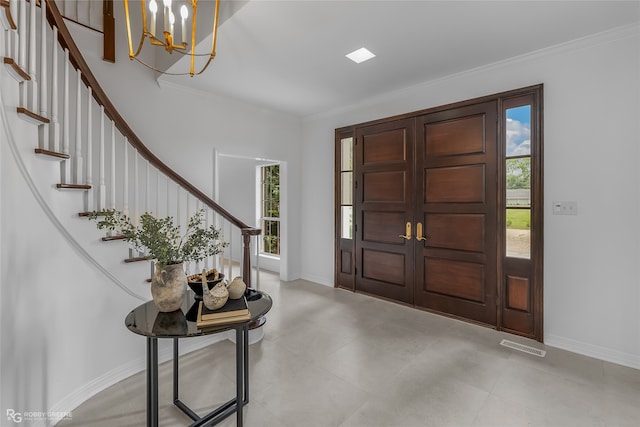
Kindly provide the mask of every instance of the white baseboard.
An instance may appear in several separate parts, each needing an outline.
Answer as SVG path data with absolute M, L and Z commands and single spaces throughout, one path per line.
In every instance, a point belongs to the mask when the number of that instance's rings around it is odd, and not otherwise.
M 69 394 L 50 409 L 48 411 L 54 414 L 62 414 L 57 418 L 53 417 L 49 419 L 43 420 L 36 425 L 46 427 L 53 426 L 63 418 L 65 413 L 70 413 L 84 402 L 109 387 L 121 381 L 146 369 L 146 360 L 143 354 L 141 357 L 119 366 L 91 381 Z M 183 355 L 200 349 L 215 343 L 230 338 L 226 332 L 205 337 L 180 341 L 180 354 Z M 173 356 L 173 346 L 168 346 L 158 352 L 158 356 L 159 364 L 171 360 Z
M 640 369 L 640 355 L 632 354 L 575 340 L 559 336 L 551 335 L 546 335 L 544 339 L 546 345 L 558 348 L 591 357 L 637 369 Z
M 333 287 L 334 287 L 333 278 L 333 277 L 329 278 L 321 276 L 305 274 L 301 274 L 301 279 L 309 281 L 326 286 Z

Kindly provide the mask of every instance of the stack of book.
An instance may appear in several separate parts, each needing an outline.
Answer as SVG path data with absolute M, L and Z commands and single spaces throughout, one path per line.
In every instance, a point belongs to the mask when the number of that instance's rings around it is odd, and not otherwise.
M 214 310 L 210 310 L 200 300 L 198 311 L 197 321 L 196 321 L 198 328 L 203 328 L 221 325 L 248 321 L 251 317 L 245 297 L 243 296 L 242 298 L 233 300 L 229 299 L 222 308 Z

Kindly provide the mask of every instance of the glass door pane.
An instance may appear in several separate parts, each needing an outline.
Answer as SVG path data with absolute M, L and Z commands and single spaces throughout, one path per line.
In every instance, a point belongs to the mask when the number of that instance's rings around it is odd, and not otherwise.
M 531 226 L 531 105 L 524 105 L 506 110 L 506 154 L 505 167 L 506 189 L 506 257 L 531 258 L 531 240 L 530 236 Z

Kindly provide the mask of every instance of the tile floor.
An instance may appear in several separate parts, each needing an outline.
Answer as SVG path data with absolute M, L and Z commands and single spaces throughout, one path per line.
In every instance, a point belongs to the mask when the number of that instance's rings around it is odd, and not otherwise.
M 245 426 L 293 427 L 458 426 L 640 426 L 640 371 L 552 348 L 532 341 L 366 296 L 302 281 L 280 282 L 275 275 L 263 273 L 261 288 L 273 297 L 274 305 L 268 316 L 264 339 L 250 347 L 250 403 L 245 409 Z M 180 398 L 198 412 L 204 413 L 235 395 L 234 343 L 223 341 L 181 357 Z M 59 422 L 59 427 L 88 426 L 120 427 L 145 425 L 145 373 L 139 373 L 103 391 L 74 410 L 71 420 Z M 191 421 L 171 404 L 171 364 L 166 363 L 160 366 L 160 418 L 162 426 L 185 426 Z M 541 358 L 499 346 L 503 338 L 543 348 L 547 351 L 546 358 Z M 231 416 L 218 425 L 235 426 L 235 416 Z

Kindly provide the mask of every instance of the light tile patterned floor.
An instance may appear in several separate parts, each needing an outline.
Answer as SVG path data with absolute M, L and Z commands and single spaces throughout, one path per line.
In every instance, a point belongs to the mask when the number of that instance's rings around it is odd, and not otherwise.
M 261 287 L 274 298 L 274 307 L 268 316 L 264 340 L 250 347 L 250 404 L 245 409 L 245 425 L 251 427 L 331 427 L 512 426 L 640 426 L 640 371 L 555 349 L 522 338 L 369 297 L 302 281 L 281 283 L 274 274 L 263 273 Z M 181 359 L 181 399 L 201 414 L 227 400 L 235 394 L 234 345 L 227 340 L 191 353 Z M 58 423 L 60 427 L 106 427 L 143 426 L 145 422 L 145 373 L 140 373 L 105 390 L 75 409 L 71 420 Z M 187 426 L 191 421 L 171 404 L 171 365 L 167 363 L 160 367 L 160 417 L 162 426 Z M 546 358 L 541 358 L 512 350 L 499 345 L 503 337 L 547 350 Z M 235 426 L 233 415 L 219 425 Z

